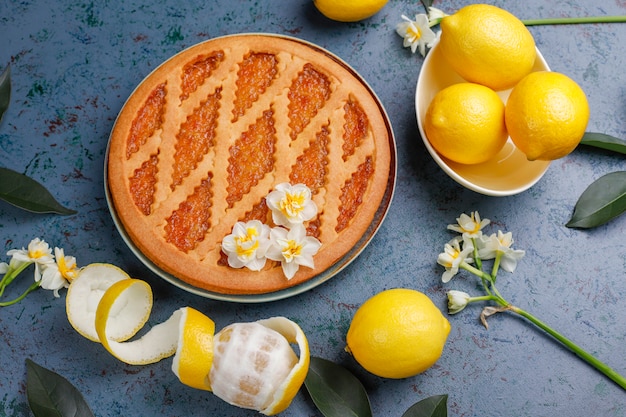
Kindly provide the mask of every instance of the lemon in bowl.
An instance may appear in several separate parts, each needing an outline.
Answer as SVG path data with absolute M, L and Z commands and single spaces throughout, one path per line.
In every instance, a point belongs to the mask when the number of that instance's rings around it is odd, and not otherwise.
M 507 196 L 521 193 L 536 184 L 543 176 L 549 167 L 551 161 L 538 160 L 529 161 L 525 153 L 516 146 L 509 137 L 496 155 L 483 162 L 470 164 L 454 161 L 439 153 L 432 145 L 424 128 L 426 115 L 428 108 L 435 97 L 440 91 L 452 85 L 467 82 L 449 64 L 442 52 L 440 44 L 436 44 L 429 52 L 423 64 L 417 81 L 415 102 L 418 127 L 425 146 L 430 155 L 446 174 L 462 186 L 479 193 L 492 196 Z M 538 49 L 536 49 L 536 56 L 531 72 L 544 71 L 550 71 L 549 66 Z M 503 103 L 507 102 L 511 89 L 496 91 Z

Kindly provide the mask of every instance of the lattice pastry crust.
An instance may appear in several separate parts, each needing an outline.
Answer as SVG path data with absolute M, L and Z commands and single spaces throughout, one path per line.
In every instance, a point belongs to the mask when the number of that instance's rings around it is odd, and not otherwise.
M 139 85 L 122 109 L 113 129 L 109 145 L 107 179 L 113 207 L 125 231 L 139 250 L 162 270 L 196 287 L 224 294 L 254 294 L 272 292 L 302 283 L 330 267 L 346 254 L 364 234 L 378 209 L 386 189 L 392 158 L 392 133 L 384 112 L 371 92 L 349 68 L 321 50 L 294 39 L 270 35 L 235 35 L 210 40 L 187 49 L 162 64 Z M 229 267 L 219 245 L 237 221 L 259 219 L 271 226 L 271 216 L 263 198 L 281 182 L 303 183 L 311 188 L 319 215 L 306 224 L 308 233 L 323 242 L 315 260 L 315 269 L 302 267 L 290 281 L 285 278 L 279 264 L 270 262 L 259 272 Z

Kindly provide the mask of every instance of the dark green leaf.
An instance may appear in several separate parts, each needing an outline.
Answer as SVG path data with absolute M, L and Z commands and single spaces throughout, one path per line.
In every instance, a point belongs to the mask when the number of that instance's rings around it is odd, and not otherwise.
M 428 8 L 432 6 L 433 2 L 433 0 L 421 0 L 421 1 L 424 6 L 426 10 L 426 13 L 428 13 Z
M 592 228 L 603 224 L 622 214 L 626 209 L 626 171 L 619 171 L 605 175 L 594 182 L 583 192 L 575 206 L 573 216 L 565 226 L 572 228 Z
M 6 168 L 0 168 L 0 199 L 7 201 L 7 202 L 25 210 L 37 213 L 53 213 L 65 215 L 75 214 L 76 211 L 66 208 L 59 204 L 49 192 L 38 182 L 22 174 Z
M 580 143 L 581 144 L 595 147 L 616 152 L 626 154 L 626 141 L 606 134 L 588 132 L 584 134 L 584 135 Z
M 447 395 L 435 395 L 422 400 L 412 406 L 404 413 L 402 417 L 447 417 Z
M 350 372 L 344 368 L 330 361 L 316 357 L 311 357 L 311 364 L 305 381 L 305 385 L 315 404 L 325 417 L 372 417 L 371 408 L 367 394 L 361 382 Z
M 37 364 L 28 358 L 26 361 L 27 373 L 27 394 L 29 405 L 35 417 L 94 417 L 93 413 L 80 392 L 66 379 L 58 374 L 43 367 Z
M 0 122 L 1 122 L 5 113 L 9 106 L 10 100 L 11 91 L 10 68 L 8 65 L 7 68 L 0 75 Z

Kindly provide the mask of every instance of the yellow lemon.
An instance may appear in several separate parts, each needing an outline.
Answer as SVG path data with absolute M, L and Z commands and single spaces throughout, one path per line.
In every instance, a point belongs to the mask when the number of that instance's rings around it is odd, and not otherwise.
M 525 154 L 529 160 L 554 160 L 567 155 L 577 147 L 586 130 L 590 112 L 588 103 L 585 93 L 577 83 L 565 75 L 557 72 L 542 71 L 529 74 L 513 89 L 506 103 L 505 118 L 510 137 L 516 146 Z
M 313 0 L 315 6 L 323 15 L 333 20 L 344 22 L 354 22 L 366 19 L 372 16 L 381 10 L 389 0 Z
M 467 5 L 451 15 L 444 17 L 440 24 L 442 32 L 439 47 L 450 66 L 467 81 L 483 84 L 497 91 L 511 88 L 532 70 L 536 56 L 535 42 L 532 35 L 522 21 L 509 12 L 498 7 L 484 4 Z
M 347 343 L 346 350 L 353 355 L 356 361 L 368 371 L 378 376 L 389 378 L 404 378 L 416 375 L 428 369 L 440 358 L 450 330 L 449 322 L 426 294 L 414 290 L 398 288 L 384 291 L 368 299 L 356 312 L 351 322 L 346 339 Z
M 458 83 L 445 88 L 437 93 L 430 104 L 425 115 L 424 124 L 424 130 L 429 141 L 435 150 L 446 158 L 459 163 L 468 164 L 474 164 L 484 162 L 494 157 L 506 143 L 508 136 L 505 124 L 504 111 L 504 104 L 498 95 L 488 87 L 473 83 Z

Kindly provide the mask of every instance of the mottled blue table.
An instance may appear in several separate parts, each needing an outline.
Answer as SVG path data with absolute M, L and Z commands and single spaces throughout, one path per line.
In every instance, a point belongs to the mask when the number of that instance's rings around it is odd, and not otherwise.
M 450 319 L 452 330 L 443 354 L 436 365 L 417 377 L 399 380 L 379 379 L 362 370 L 343 350 L 350 319 L 362 301 L 385 288 L 410 287 L 426 292 L 444 312 L 448 288 L 477 293 L 476 279 L 466 274 L 455 277 L 453 285 L 442 285 L 436 258 L 451 235 L 445 228 L 461 213 L 477 210 L 502 230 L 513 232 L 516 248 L 527 250 L 515 274 L 501 273 L 500 288 L 510 301 L 535 313 L 622 373 L 626 372 L 626 243 L 626 217 L 589 231 L 565 228 L 578 197 L 595 178 L 626 167 L 623 156 L 585 147 L 552 164 L 546 175 L 530 190 L 511 197 L 486 197 L 463 188 L 447 177 L 428 155 L 417 130 L 413 93 L 423 59 L 404 48 L 394 29 L 402 14 L 413 15 L 424 10 L 418 0 L 391 0 L 382 12 L 365 21 L 351 24 L 331 22 L 318 13 L 310 0 L 213 1 L 15 1 L 0 2 L 0 68 L 12 65 L 13 99 L 0 129 L 0 165 L 26 174 L 40 181 L 65 205 L 79 211 L 73 216 L 34 215 L 0 202 L 1 252 L 26 245 L 34 237 L 41 237 L 76 257 L 81 266 L 96 261 L 113 263 L 151 284 L 156 295 L 150 323 L 162 322 L 177 308 L 189 305 L 212 316 L 218 329 L 229 323 L 283 315 L 299 323 L 309 337 L 312 354 L 341 363 L 363 381 L 376 416 L 399 416 L 414 402 L 431 395 L 448 393 L 450 416 L 626 416 L 626 392 L 525 321 L 504 313 L 491 318 L 488 331 L 477 320 L 482 306 L 474 305 Z M 325 284 L 291 298 L 259 305 L 216 301 L 184 292 L 151 273 L 124 244 L 111 219 L 104 194 L 103 165 L 109 132 L 120 108 L 135 86 L 161 62 L 188 46 L 219 35 L 260 31 L 292 35 L 320 45 L 342 57 L 370 83 L 389 113 L 398 146 L 397 186 L 388 216 L 372 242 L 351 265 Z M 41 289 L 16 306 L 0 309 L 0 416 L 27 416 L 25 358 L 30 358 L 68 378 L 82 391 L 97 416 L 242 416 L 256 413 L 229 406 L 211 394 L 182 386 L 170 370 L 171 359 L 149 366 L 126 366 L 77 333 L 67 324 L 63 290 L 59 299 Z M 531 32 L 552 69 L 569 75 L 586 90 L 592 108 L 588 130 L 626 138 L 626 24 L 531 27 Z M 488 2 L 505 8 L 523 18 L 626 14 L 625 0 L 590 0 L 530 1 L 495 0 Z M 299 393 L 284 416 L 320 416 L 305 390 Z M 449 13 L 470 1 L 448 0 L 434 3 Z M 10 291 L 22 291 L 32 278 L 24 276 Z

